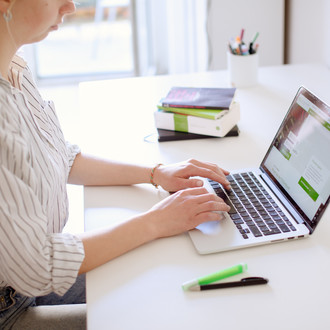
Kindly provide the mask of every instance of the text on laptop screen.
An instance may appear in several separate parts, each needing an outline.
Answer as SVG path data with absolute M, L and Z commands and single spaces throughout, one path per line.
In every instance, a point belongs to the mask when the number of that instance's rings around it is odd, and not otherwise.
M 301 209 L 310 221 L 314 221 L 318 213 L 328 201 L 330 192 L 330 108 L 305 89 L 301 88 L 291 106 L 289 111 L 278 132 L 264 160 L 262 165 L 266 172 L 271 175 L 280 186 L 280 188 L 290 201 Z

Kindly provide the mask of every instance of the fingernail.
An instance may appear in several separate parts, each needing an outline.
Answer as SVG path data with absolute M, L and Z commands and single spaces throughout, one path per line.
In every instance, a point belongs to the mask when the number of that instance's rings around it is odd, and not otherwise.
M 203 181 L 199 180 L 197 182 L 196 180 L 196 185 L 200 187 L 203 186 Z

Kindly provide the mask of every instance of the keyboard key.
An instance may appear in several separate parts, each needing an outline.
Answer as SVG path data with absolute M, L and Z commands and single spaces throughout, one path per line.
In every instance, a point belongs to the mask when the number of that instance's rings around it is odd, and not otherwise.
M 267 232 L 264 232 L 264 235 L 269 236 L 267 235 L 272 235 L 281 233 L 282 232 L 278 229 L 273 229 L 275 230 L 271 230 Z
M 269 230 L 266 226 L 263 226 L 259 227 L 259 228 L 263 234 L 266 232 L 270 231 Z
M 243 223 L 245 222 L 241 219 L 236 219 L 238 220 L 233 220 L 233 222 L 237 225 L 245 224 Z
M 255 226 L 254 221 L 250 220 L 245 220 L 246 225 L 250 227 L 250 226 L 254 226 L 254 224 Z
M 285 224 L 282 224 L 278 225 L 279 227 L 282 231 L 283 232 L 290 232 L 290 230 Z
M 263 235 L 262 234 L 256 226 L 249 226 L 249 228 L 252 233 L 255 237 L 259 237 Z

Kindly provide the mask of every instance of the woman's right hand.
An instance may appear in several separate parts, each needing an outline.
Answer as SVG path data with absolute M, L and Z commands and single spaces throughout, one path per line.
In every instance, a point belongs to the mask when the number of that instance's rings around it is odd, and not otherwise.
M 230 208 L 221 198 L 212 193 L 209 193 L 204 187 L 181 190 L 171 195 L 155 205 L 145 214 L 150 222 L 154 227 L 156 238 L 162 237 L 173 236 L 192 229 L 204 222 L 220 220 L 222 215 L 218 211 L 228 212 Z
M 115 227 L 105 227 L 98 230 L 85 232 L 79 235 L 83 242 L 85 253 L 85 258 L 80 269 L 80 273 L 85 273 L 143 244 L 158 238 L 176 235 L 185 232 L 194 228 L 203 222 L 210 221 L 220 220 L 221 216 L 218 211 L 223 211 L 228 212 L 230 208 L 223 200 L 214 194 L 209 192 L 203 187 L 181 190 L 169 196 L 152 207 L 149 211 L 135 216 L 131 219 Z

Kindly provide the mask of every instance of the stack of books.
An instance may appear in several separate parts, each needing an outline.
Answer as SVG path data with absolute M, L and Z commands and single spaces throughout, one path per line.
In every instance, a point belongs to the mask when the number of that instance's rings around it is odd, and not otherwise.
M 217 137 L 224 137 L 233 130 L 237 132 L 237 124 L 240 118 L 240 108 L 239 103 L 234 100 L 236 88 L 212 88 L 176 87 L 172 87 L 166 96 L 161 99 L 154 114 L 155 124 L 157 129 L 198 134 L 199 135 Z

